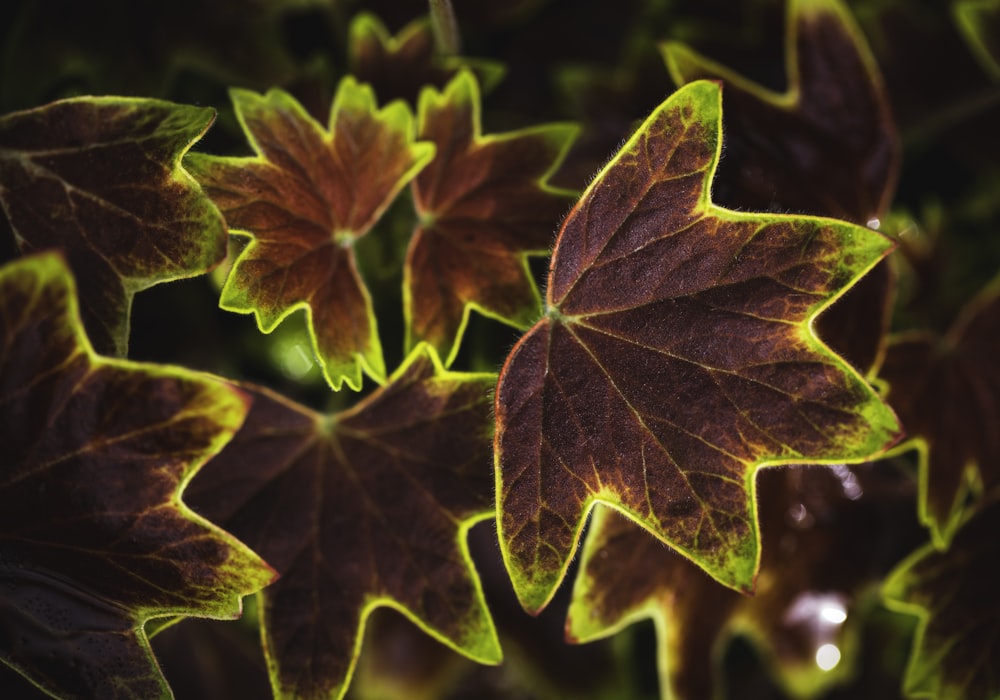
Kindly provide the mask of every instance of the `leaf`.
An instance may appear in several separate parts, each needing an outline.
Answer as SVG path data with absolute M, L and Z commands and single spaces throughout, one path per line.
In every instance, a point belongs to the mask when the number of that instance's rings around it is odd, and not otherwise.
M 88 97 L 71 99 L 0 117 L 0 200 L 23 253 L 62 247 L 78 280 L 83 319 L 92 343 L 99 352 L 124 356 L 127 350 L 130 308 L 135 293 L 160 282 L 199 275 L 216 266 L 226 255 L 225 227 L 219 213 L 181 166 L 181 157 L 206 131 L 214 118 L 213 110 L 148 99 Z
M 294 49 L 286 40 L 287 22 L 297 11 L 324 7 L 324 0 L 217 0 L 207 5 L 199 0 L 178 0 L 168 3 L 123 3 L 118 0 L 93 0 L 85 4 L 70 0 L 36 0 L 12 4 L 21 11 L 13 20 L 0 81 L 0 97 L 5 105 L 30 106 L 73 92 L 77 94 L 120 94 L 166 96 L 184 90 L 183 79 L 193 74 L 225 83 L 257 87 L 290 83 L 300 72 Z
M 759 210 L 790 211 L 842 218 L 861 224 L 884 216 L 894 190 L 899 168 L 900 146 L 883 83 L 873 56 L 845 6 L 837 0 L 789 0 L 786 45 L 788 87 L 784 93 L 775 93 L 699 55 L 680 43 L 666 43 L 662 49 L 672 76 L 678 84 L 706 78 L 725 80 L 724 103 L 727 130 L 725 167 L 720 169 L 715 196 L 726 206 Z
M 47 255 L 27 257 L 0 270 L 0 443 L 5 447 L 0 475 L 0 579 L 5 593 L 0 599 L 0 659 L 47 693 L 60 697 L 168 697 L 170 693 L 153 657 L 142 625 L 154 618 L 182 615 L 230 618 L 240 615 L 240 596 L 260 590 L 275 573 L 243 545 L 186 508 L 180 495 L 193 473 L 235 433 L 247 411 L 243 398 L 224 385 L 204 375 L 180 369 L 103 358 L 94 353 L 80 327 L 72 278 L 59 256 Z
M 350 680 L 368 616 L 376 607 L 389 606 L 399 610 L 441 642 L 482 663 L 498 663 L 500 651 L 477 576 L 469 558 L 466 534 L 471 525 L 492 515 L 492 487 L 489 470 L 490 436 L 489 392 L 493 375 L 445 373 L 425 348 L 415 352 L 389 383 L 347 412 L 323 416 L 261 388 L 244 387 L 255 399 L 243 429 L 192 485 L 191 501 L 196 509 L 229 528 L 268 558 L 283 577 L 261 594 L 265 647 L 276 697 L 317 698 L 342 697 Z
M 567 635 L 578 642 L 587 642 L 614 634 L 637 619 L 651 618 L 655 623 L 660 646 L 661 696 L 679 699 L 717 697 L 722 685 L 722 658 L 732 637 L 743 634 L 753 640 L 768 669 L 791 697 L 814 697 L 820 691 L 852 675 L 857 639 L 871 587 L 907 552 L 922 541 L 922 530 L 913 515 L 912 483 L 891 465 L 879 464 L 850 469 L 843 465 L 765 470 L 758 477 L 763 560 L 755 596 L 742 596 L 707 579 L 703 572 L 609 508 L 597 508 L 586 542 L 567 622 Z M 817 665 L 817 651 L 830 643 L 842 653 L 841 662 L 826 671 Z
M 572 193 L 547 186 L 547 178 L 557 169 L 578 130 L 567 124 L 540 126 L 488 137 L 481 136 L 479 91 L 474 77 L 465 71 L 448 84 L 443 93 L 427 88 L 420 97 L 418 136 L 435 144 L 437 158 L 412 181 L 414 201 L 420 220 L 410 244 L 404 270 L 404 301 L 407 320 L 407 347 L 426 340 L 449 365 L 455 359 L 471 308 L 520 328 L 526 328 L 539 317 L 540 299 L 526 260 L 529 254 L 547 254 L 558 221 L 572 203 Z
M 426 85 L 442 88 L 464 68 L 472 70 L 487 92 L 501 80 L 504 70 L 501 64 L 493 61 L 440 55 L 436 48 L 433 31 L 429 19 L 425 17 L 410 22 L 393 37 L 382 22 L 374 13 L 362 12 L 353 18 L 349 29 L 348 62 L 351 74 L 361 81 L 372 85 L 383 100 L 402 99 L 415 106 L 421 91 Z
M 883 81 L 866 41 L 844 5 L 837 0 L 788 0 L 786 41 L 787 89 L 778 94 L 676 43 L 666 43 L 662 49 L 673 79 L 680 84 L 704 77 L 725 80 L 726 158 L 714 183 L 717 202 L 739 209 L 795 212 L 834 217 L 878 227 L 892 199 L 900 167 L 901 147 Z M 889 293 L 893 282 L 888 265 L 883 263 L 850 291 L 818 321 L 819 334 L 831 347 L 864 374 L 873 368 L 884 350 L 884 339 L 889 320 Z
M 752 590 L 758 562 L 758 536 L 752 492 L 757 467 L 778 463 L 864 460 L 896 441 L 899 426 L 891 412 L 853 371 L 819 342 L 809 328 L 813 317 L 892 247 L 883 236 L 852 224 L 819 218 L 742 214 L 712 205 L 708 190 L 720 150 L 720 90 L 713 82 L 695 82 L 679 90 L 656 110 L 593 181 L 562 227 L 550 267 L 546 315 L 513 348 L 499 380 L 496 399 L 498 524 L 505 560 L 522 604 L 531 612 L 543 607 L 564 575 L 588 511 L 597 501 L 614 506 L 697 564 L 726 586 Z
M 908 695 L 914 697 L 931 697 L 940 700 L 963 700 L 967 698 L 994 698 L 1000 695 L 1000 682 L 997 677 L 997 637 L 1000 632 L 1000 618 L 993 600 L 1000 581 L 1000 556 L 996 534 L 1000 524 L 1000 508 L 994 494 L 960 524 L 948 549 L 941 552 L 931 543 L 916 551 L 892 573 L 883 586 L 883 594 L 888 605 L 920 618 L 904 686 Z
M 953 5 L 953 12 L 959 28 L 983 67 L 994 79 L 1000 79 L 1000 0 L 960 0 Z
M 970 486 L 975 485 L 980 491 L 1000 484 L 1000 435 L 996 428 L 1000 421 L 1000 369 L 996 363 L 1000 352 L 1000 280 L 996 280 L 969 303 L 944 336 L 919 331 L 904 333 L 892 338 L 879 376 L 889 387 L 885 398 L 897 413 L 909 438 L 899 449 L 916 446 L 919 451 L 920 493 L 919 503 L 921 520 L 929 526 L 935 542 L 940 546 L 948 541 L 960 521 Z
M 260 329 L 267 334 L 296 309 L 307 308 L 313 343 L 328 382 L 338 391 L 344 381 L 353 389 L 360 389 L 362 369 L 377 381 L 384 381 L 385 368 L 369 292 L 359 274 L 353 248 L 357 239 L 367 233 L 403 186 L 433 157 L 433 145 L 413 142 L 412 115 L 404 103 L 396 101 L 378 110 L 372 90 L 348 77 L 341 81 L 333 102 L 328 131 L 312 119 L 290 95 L 275 88 L 263 96 L 235 88 L 231 93 L 236 113 L 257 155 L 253 157 L 219 157 L 193 153 L 185 162 L 223 212 L 231 228 L 252 239 L 235 262 L 222 292 L 220 305 L 227 310 L 255 314 Z

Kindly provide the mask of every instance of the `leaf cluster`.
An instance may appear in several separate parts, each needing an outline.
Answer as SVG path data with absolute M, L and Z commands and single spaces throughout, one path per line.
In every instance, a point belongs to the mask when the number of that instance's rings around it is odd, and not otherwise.
M 0 693 L 3 697 L 490 698 L 999 698 L 996 521 L 1000 514 L 1000 145 L 1000 1 L 904 2 L 882 0 L 625 0 L 619 3 L 303 0 L 147 3 L 17 0 L 0 7 Z

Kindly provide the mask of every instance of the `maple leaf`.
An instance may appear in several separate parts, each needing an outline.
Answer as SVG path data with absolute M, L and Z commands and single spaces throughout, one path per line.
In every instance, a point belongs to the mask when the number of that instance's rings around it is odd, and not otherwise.
M 350 680 L 368 615 L 379 605 L 396 608 L 441 642 L 479 662 L 498 663 L 501 651 L 468 552 L 465 533 L 476 522 L 492 516 L 489 391 L 495 375 L 445 373 L 434 356 L 422 345 L 384 386 L 348 412 L 322 416 L 261 388 L 244 387 L 255 399 L 243 429 L 191 486 L 192 507 L 228 528 L 264 555 L 282 577 L 262 594 L 264 640 L 276 696 L 301 698 L 342 697 Z
M 5 447 L 0 476 L 0 575 L 5 593 L 0 599 L 0 659 L 47 693 L 60 697 L 167 697 L 170 693 L 153 657 L 143 627 L 152 618 L 181 615 L 232 618 L 240 614 L 240 596 L 262 589 L 275 573 L 241 543 L 190 511 L 180 499 L 184 486 L 204 460 L 219 450 L 238 428 L 247 410 L 243 398 L 220 382 L 192 371 L 104 358 L 95 354 L 80 327 L 73 281 L 61 258 L 51 254 L 25 258 L 0 269 L 0 443 Z
M 353 19 L 349 28 L 348 61 L 350 73 L 363 82 L 371 84 L 383 100 L 400 98 L 416 106 L 421 91 L 427 86 L 442 88 L 464 68 L 472 71 L 487 91 L 499 82 L 504 72 L 502 65 L 492 61 L 441 55 L 436 46 L 433 30 L 429 18 L 419 18 L 406 25 L 395 36 L 391 36 L 385 26 L 377 16 L 363 11 Z
M 888 239 L 865 228 L 829 219 L 731 212 L 711 203 L 708 191 L 720 149 L 721 95 L 717 84 L 701 80 L 683 87 L 657 108 L 590 185 L 563 225 L 550 266 L 546 315 L 514 347 L 501 374 L 496 397 L 496 464 L 499 533 L 506 563 L 523 606 L 531 612 L 543 607 L 564 575 L 588 511 L 598 501 L 616 507 L 726 585 L 744 590 L 752 588 L 760 551 L 752 492 L 757 468 L 768 464 L 864 460 L 897 440 L 898 421 L 867 384 L 811 333 L 812 318 L 892 248 Z
M 905 679 L 905 690 L 909 696 L 935 698 L 939 700 L 963 700 L 967 698 L 994 698 L 1000 695 L 1000 682 L 996 674 L 1000 617 L 992 601 L 1000 581 L 1000 556 L 996 534 L 1000 524 L 1000 507 L 995 492 L 979 503 L 980 507 L 961 522 L 948 549 L 942 552 L 932 543 L 916 551 L 891 574 L 883 585 L 883 594 L 890 607 L 919 617 L 918 628 Z
M 724 105 L 726 117 L 726 162 L 716 183 L 716 198 L 723 204 L 740 208 L 793 211 L 841 218 L 859 223 L 882 217 L 891 199 L 899 170 L 900 146 L 880 72 L 860 30 L 840 0 L 789 0 L 786 44 L 788 83 L 785 93 L 777 93 L 755 83 L 675 42 L 663 44 L 663 53 L 672 76 L 677 84 L 708 78 L 725 80 Z
M 938 546 L 947 542 L 961 518 L 969 486 L 976 484 L 981 491 L 1000 484 L 1000 432 L 995 428 L 1000 422 L 1000 369 L 996 363 L 1000 352 L 1000 282 L 998 278 L 968 303 L 944 337 L 922 331 L 905 332 L 892 338 L 878 377 L 888 385 L 886 399 L 897 413 L 909 437 L 898 449 L 917 448 L 919 452 L 920 514 Z
M 913 483 L 893 466 L 876 464 L 850 469 L 844 465 L 765 470 L 758 477 L 763 560 L 755 596 L 745 597 L 706 578 L 705 573 L 608 507 L 597 509 L 589 530 L 567 620 L 567 637 L 580 643 L 610 636 L 638 619 L 652 618 L 659 638 L 662 695 L 672 698 L 706 698 L 718 695 L 721 659 L 731 638 L 742 634 L 753 640 L 767 666 L 792 697 L 810 697 L 851 675 L 855 640 L 870 591 L 893 564 L 922 541 L 922 530 L 913 515 Z M 817 653 L 829 644 L 844 657 L 832 668 L 820 668 Z
M 127 350 L 130 309 L 134 293 L 160 282 L 198 275 L 216 266 L 226 255 L 225 225 L 217 210 L 181 166 L 181 156 L 205 132 L 214 119 L 214 110 L 154 100 L 110 97 L 86 97 L 55 102 L 45 106 L 0 117 L 0 201 L 23 253 L 50 248 L 63 248 L 77 278 L 83 317 L 91 341 L 99 352 L 124 356 Z
M 410 242 L 404 269 L 404 302 L 407 322 L 407 347 L 424 340 L 435 348 L 448 366 L 454 359 L 471 309 L 525 329 L 540 316 L 540 298 L 528 266 L 527 255 L 547 253 L 558 221 L 572 203 L 573 193 L 548 187 L 545 180 L 559 165 L 577 132 L 574 126 L 562 124 L 535 127 L 487 137 L 481 136 L 479 91 L 473 75 L 464 71 L 440 93 L 429 88 L 421 94 L 417 135 L 436 144 L 436 159 L 412 181 L 414 203 L 421 220 Z
M 375 381 L 384 381 L 385 368 L 370 295 L 359 274 L 353 248 L 356 239 L 367 233 L 403 186 L 433 157 L 433 145 L 413 142 L 412 116 L 405 103 L 396 101 L 378 110 L 372 89 L 347 76 L 341 81 L 332 105 L 328 131 L 311 118 L 289 94 L 275 88 L 263 96 L 244 90 L 231 90 L 235 111 L 257 155 L 253 157 L 221 157 L 192 153 L 185 162 L 224 214 L 231 228 L 252 239 L 236 260 L 223 289 L 220 305 L 227 310 L 255 314 L 260 329 L 267 334 L 296 309 L 306 308 L 315 349 L 328 382 L 336 390 L 345 382 L 354 389 L 360 389 L 362 367 Z
M 741 209 L 798 212 L 840 218 L 877 227 L 892 198 L 899 171 L 901 148 L 885 88 L 874 57 L 846 7 L 837 0 L 789 0 L 786 39 L 788 86 L 784 93 L 777 93 L 751 81 L 677 43 L 663 44 L 663 53 L 674 80 L 679 84 L 706 77 L 725 80 L 726 160 L 715 182 L 715 197 L 721 204 Z M 866 374 L 880 358 L 889 318 L 889 293 L 893 282 L 888 264 L 879 265 L 820 318 L 818 329 L 830 346 Z

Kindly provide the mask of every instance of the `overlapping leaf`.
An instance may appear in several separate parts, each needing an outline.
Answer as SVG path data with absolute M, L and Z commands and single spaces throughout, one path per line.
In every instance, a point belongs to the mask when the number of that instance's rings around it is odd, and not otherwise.
M 445 373 L 423 348 L 383 387 L 349 412 L 322 416 L 262 389 L 248 388 L 255 400 L 243 429 L 191 486 L 191 501 L 196 509 L 228 527 L 268 558 L 283 577 L 263 593 L 264 639 L 277 697 L 316 698 L 341 697 L 349 683 L 368 614 L 379 605 L 397 608 L 445 644 L 476 660 L 497 663 L 501 652 L 465 542 L 468 527 L 492 514 L 489 390 L 493 375 Z
M 474 72 L 487 91 L 501 79 L 504 70 L 500 64 L 489 61 L 441 55 L 436 46 L 432 27 L 427 18 L 417 19 L 400 30 L 396 36 L 391 36 L 385 26 L 376 16 L 369 13 L 361 13 L 352 20 L 349 32 L 349 71 L 360 80 L 372 85 L 382 100 L 401 98 L 416 106 L 421 90 L 428 85 L 441 89 L 465 67 Z
M 661 654 L 661 684 L 663 697 L 700 699 L 717 696 L 719 688 L 719 661 L 732 634 L 745 634 L 754 640 L 771 670 L 794 697 L 810 696 L 850 674 L 852 648 L 866 592 L 919 541 L 922 531 L 913 514 L 913 490 L 905 477 L 887 465 L 850 469 L 841 465 L 831 468 L 797 468 L 763 471 L 758 478 L 763 550 L 761 570 L 756 595 L 747 598 L 706 579 L 705 574 L 608 508 L 598 508 L 589 532 L 567 622 L 567 634 L 581 642 L 613 634 L 634 620 L 649 617 L 656 622 Z M 816 651 L 829 644 L 841 650 L 845 659 L 827 671 L 817 666 Z
M 404 273 L 404 294 L 409 346 L 424 340 L 433 346 L 449 365 L 458 350 L 459 342 L 471 308 L 524 329 L 540 316 L 540 298 L 528 268 L 527 255 L 547 253 L 559 220 L 572 203 L 572 193 L 547 186 L 546 179 L 558 166 L 577 130 L 568 124 L 537 127 L 483 138 L 480 123 L 480 94 L 473 75 L 464 71 L 440 93 L 430 88 L 421 95 L 417 134 L 435 144 L 437 156 L 412 182 L 414 201 L 420 220 L 409 247 Z
M 786 54 L 788 86 L 784 93 L 776 93 L 676 43 L 665 44 L 664 54 L 673 77 L 680 84 L 705 77 L 725 80 L 726 160 L 714 187 L 717 200 L 723 205 L 753 210 L 788 211 L 835 217 L 864 224 L 884 217 L 894 191 L 899 169 L 900 145 L 881 75 L 863 36 L 840 0 L 788 0 Z M 890 269 L 882 264 L 839 301 L 820 321 L 820 336 L 863 373 L 871 369 L 879 357 L 888 320 Z
M 224 213 L 231 228 L 253 238 L 237 259 L 222 291 L 221 306 L 229 310 L 255 314 L 262 332 L 271 332 L 283 318 L 299 308 L 307 308 L 316 350 L 329 383 L 337 390 L 345 380 L 351 388 L 360 388 L 362 367 L 376 381 L 384 380 L 385 368 L 370 295 L 359 274 L 352 245 L 367 232 L 399 191 L 433 156 L 432 145 L 413 142 L 412 115 L 404 103 L 396 101 L 378 110 L 372 90 L 348 77 L 341 82 L 333 103 L 328 131 L 310 117 L 290 95 L 276 88 L 263 96 L 236 89 L 231 94 L 237 114 L 257 155 L 249 158 L 191 154 L 186 163 Z
M 891 243 L 868 229 L 829 219 L 736 213 L 713 205 L 708 191 L 720 149 L 721 94 L 717 84 L 701 81 L 687 85 L 661 104 L 591 184 L 564 224 L 553 255 L 547 293 L 548 313 L 511 351 L 497 389 L 497 485 L 500 539 L 508 568 L 524 608 L 537 611 L 545 604 L 563 576 L 589 510 L 598 501 L 616 507 L 730 587 L 752 589 L 759 551 L 752 482 L 759 466 L 776 463 L 859 460 L 878 452 L 897 440 L 898 422 L 867 385 L 815 337 L 809 325 L 822 308 L 886 254 Z
M 197 468 L 235 433 L 247 411 L 243 398 L 221 383 L 189 371 L 101 358 L 94 353 L 80 327 L 72 280 L 61 258 L 51 255 L 27 257 L 0 270 L 0 443 L 5 453 L 0 471 L 0 580 L 5 594 L 0 598 L 0 660 L 57 697 L 164 697 L 170 694 L 149 648 L 143 625 L 151 618 L 180 615 L 235 617 L 240 613 L 240 597 L 265 587 L 275 573 L 241 543 L 191 512 L 180 500 L 182 489 Z
M 1000 549 L 996 532 L 1000 526 L 1000 509 L 995 492 L 977 511 L 961 523 L 947 551 L 940 551 L 933 545 L 924 546 L 900 565 L 884 584 L 883 592 L 888 602 L 901 610 L 918 616 L 920 621 L 905 681 L 907 695 L 945 700 L 964 700 L 974 698 L 994 698 L 1000 695 L 1000 679 L 997 675 L 1000 647 L 1000 614 L 995 603 L 995 593 L 1000 582 Z
M 1000 382 L 1000 282 L 994 282 L 969 303 L 947 334 L 941 337 L 928 332 L 912 332 L 893 337 L 879 375 L 889 386 L 887 400 L 897 412 L 908 436 L 920 450 L 920 513 L 939 545 L 948 540 L 959 522 L 970 485 L 988 489 L 1000 484 Z
M 0 201 L 24 253 L 53 247 L 64 249 L 78 280 L 83 318 L 92 343 L 99 352 L 124 356 L 127 347 L 130 307 L 134 293 L 162 281 L 194 276 L 212 268 L 224 258 L 226 250 L 225 225 L 216 209 L 180 165 L 181 157 L 214 121 L 213 110 L 146 99 L 87 97 L 56 102 L 46 106 L 0 117 Z
M 775 93 L 698 54 L 681 44 L 667 43 L 663 49 L 671 74 L 679 84 L 706 78 L 725 80 L 724 106 L 726 117 L 726 163 L 716 184 L 716 198 L 727 206 L 818 214 L 863 223 L 883 216 L 893 192 L 899 165 L 899 143 L 882 80 L 876 64 L 861 33 L 840 0 L 789 0 L 787 55 L 788 87 L 784 93 Z

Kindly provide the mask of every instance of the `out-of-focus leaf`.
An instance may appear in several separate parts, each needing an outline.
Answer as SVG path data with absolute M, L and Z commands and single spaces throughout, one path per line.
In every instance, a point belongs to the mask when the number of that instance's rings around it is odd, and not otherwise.
M 549 187 L 545 182 L 561 161 L 576 133 L 576 127 L 566 124 L 542 126 L 487 137 L 481 136 L 479 91 L 473 75 L 464 71 L 441 92 L 429 89 L 422 93 L 418 119 L 418 137 L 436 144 L 436 157 L 412 182 L 414 202 L 420 221 L 411 241 L 404 271 L 404 295 L 409 348 L 423 340 L 435 348 L 448 366 L 455 357 L 471 309 L 525 329 L 540 316 L 540 298 L 527 263 L 528 254 L 547 254 L 560 218 L 572 204 L 574 193 Z
M 56 697 L 168 697 L 170 692 L 154 660 L 143 626 L 149 619 L 182 615 L 231 618 L 240 614 L 240 596 L 262 589 L 275 573 L 241 543 L 190 511 L 181 501 L 181 491 L 198 467 L 235 433 L 246 412 L 244 399 L 223 383 L 187 370 L 97 357 L 81 330 L 71 275 L 59 256 L 48 254 L 12 263 L 0 271 L 0 439 L 4 452 L 0 482 L 0 660 Z
M 501 658 L 498 643 L 467 548 L 466 535 L 471 525 L 492 515 L 489 391 L 494 375 L 445 373 L 432 353 L 422 346 L 387 384 L 348 412 L 322 416 L 261 388 L 244 387 L 255 399 L 243 428 L 191 485 L 192 506 L 233 531 L 267 557 L 282 577 L 261 595 L 265 648 L 276 697 L 341 698 L 350 681 L 367 619 L 374 607 L 389 606 L 399 610 L 440 641 L 475 660 L 494 664 Z
M 680 89 L 653 113 L 588 188 L 562 227 L 550 268 L 546 315 L 512 350 L 500 378 L 496 399 L 498 519 L 502 550 L 520 600 L 529 611 L 542 609 L 563 577 L 589 511 L 597 501 L 616 507 L 729 587 L 752 590 L 760 554 L 752 483 L 759 467 L 771 464 L 863 460 L 883 450 L 898 439 L 897 420 L 863 380 L 814 336 L 810 321 L 892 248 L 884 236 L 851 224 L 822 218 L 738 213 L 713 205 L 708 191 L 720 150 L 720 87 L 700 80 Z
M 487 93 L 504 75 L 501 64 L 490 61 L 438 55 L 432 29 L 427 18 L 417 19 L 406 26 L 395 36 L 391 36 L 385 26 L 375 15 L 365 12 L 355 17 L 350 25 L 348 54 L 350 72 L 361 81 L 371 84 L 381 100 L 403 99 L 416 106 L 421 91 L 428 86 L 441 89 L 464 68 L 472 70 Z
M 1000 303 L 1000 280 L 996 280 L 971 301 L 944 337 L 923 331 L 903 333 L 892 339 L 879 375 L 888 385 L 887 400 L 897 413 L 909 438 L 901 447 L 916 446 L 920 453 L 920 514 L 939 546 L 948 540 L 961 518 L 969 488 L 988 489 L 1000 485 Z
M 884 216 L 893 193 L 899 167 L 899 143 L 882 80 L 868 46 L 849 13 L 839 0 L 790 0 L 786 43 L 788 84 L 784 93 L 775 93 L 700 55 L 682 44 L 666 43 L 662 49 L 674 80 L 680 84 L 703 78 L 723 79 L 726 134 L 726 159 L 715 184 L 715 196 L 722 205 L 755 210 L 788 211 L 837 217 L 861 224 Z
M 207 4 L 197 0 L 175 0 L 169 3 L 92 0 L 84 4 L 73 0 L 31 0 L 21 3 L 21 12 L 13 23 L 0 74 L 0 102 L 20 109 L 72 94 L 115 94 L 168 96 L 182 70 L 190 70 L 218 78 L 220 82 L 262 88 L 291 81 L 299 71 L 293 48 L 283 38 L 283 20 L 294 10 L 324 7 L 326 0 L 215 0 Z
M 403 102 L 396 101 L 378 110 L 372 90 L 349 77 L 342 80 L 333 103 L 328 130 L 313 120 L 289 94 L 275 88 L 263 96 L 243 90 L 231 91 L 237 115 L 257 155 L 253 157 L 222 157 L 191 153 L 185 163 L 222 210 L 231 228 L 252 239 L 236 260 L 220 296 L 223 309 L 254 314 L 262 332 L 270 332 L 291 312 L 306 307 L 314 346 L 329 384 L 338 390 L 344 381 L 353 389 L 360 389 L 362 368 L 376 381 L 384 380 L 385 368 L 370 295 L 358 271 L 353 247 L 357 238 L 366 234 L 403 186 L 433 157 L 433 145 L 413 142 L 412 114 Z
M 714 185 L 715 198 L 721 205 L 753 210 L 788 211 L 840 218 L 877 227 L 891 200 L 898 175 L 901 149 L 883 82 L 868 44 L 840 0 L 789 0 L 786 39 L 787 90 L 776 93 L 674 42 L 662 47 L 673 78 L 680 84 L 705 77 L 724 80 L 723 98 L 726 128 L 726 156 Z M 882 264 L 837 302 L 819 321 L 820 336 L 863 373 L 869 372 L 880 357 L 889 317 L 889 291 L 893 282 L 888 265 Z
M 996 79 L 1000 79 L 1000 0 L 960 0 L 953 5 L 953 10 L 960 29 L 984 68 Z
M 720 689 L 721 670 L 718 665 L 732 635 L 744 634 L 753 640 L 770 671 L 793 697 L 811 696 L 851 675 L 854 644 L 867 593 L 895 563 L 921 541 L 922 530 L 914 517 L 912 482 L 891 466 L 875 464 L 850 469 L 840 464 L 830 468 L 797 467 L 762 471 L 758 479 L 762 544 L 762 563 L 756 594 L 748 598 L 708 580 L 704 573 L 610 509 L 598 508 L 587 539 L 567 623 L 567 634 L 581 643 L 610 635 L 639 619 L 652 618 L 656 624 L 660 647 L 661 686 L 664 698 L 714 698 Z M 827 670 L 818 664 L 833 661 L 822 653 L 843 655 Z
M 78 281 L 82 314 L 91 342 L 99 352 L 124 356 L 127 350 L 130 308 L 134 294 L 159 282 L 198 275 L 212 268 L 226 256 L 226 228 L 220 214 L 181 166 L 181 157 L 205 132 L 214 119 L 213 110 L 148 99 L 89 97 L 59 101 L 46 106 L 0 117 L 0 201 L 23 253 L 58 247 L 64 251 Z
M 1000 580 L 1000 506 L 995 493 L 960 524 L 948 549 L 940 552 L 932 543 L 916 551 L 896 569 L 884 584 L 883 593 L 888 603 L 902 611 L 918 616 L 920 621 L 905 681 L 907 695 L 944 700 L 968 700 L 974 698 L 995 698 L 1000 696 L 1000 679 L 997 674 L 1000 657 L 1000 614 L 993 602 Z

